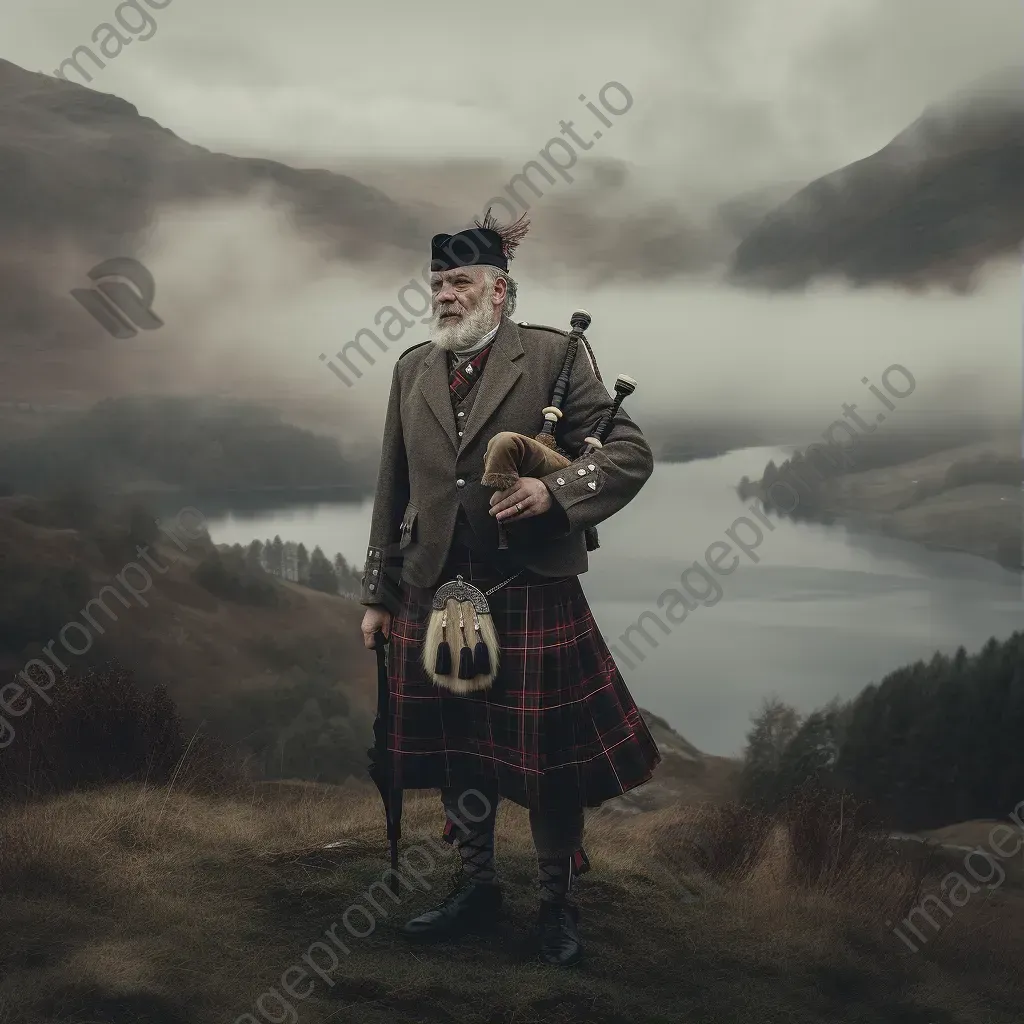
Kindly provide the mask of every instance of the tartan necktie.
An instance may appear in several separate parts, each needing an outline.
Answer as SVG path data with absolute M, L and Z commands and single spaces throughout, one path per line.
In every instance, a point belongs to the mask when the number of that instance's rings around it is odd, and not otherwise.
M 457 366 L 455 364 L 456 357 L 454 353 L 449 353 L 450 391 L 453 408 L 457 407 L 467 396 L 482 373 L 492 346 L 493 342 L 487 345 L 471 359 Z

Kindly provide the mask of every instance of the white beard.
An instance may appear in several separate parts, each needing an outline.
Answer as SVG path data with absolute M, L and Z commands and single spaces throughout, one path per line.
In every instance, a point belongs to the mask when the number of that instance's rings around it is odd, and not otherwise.
M 435 309 L 431 323 L 432 341 L 441 348 L 456 353 L 474 346 L 489 332 L 494 328 L 493 315 L 493 308 L 490 304 L 489 296 L 484 295 L 474 309 L 463 313 L 462 317 L 453 323 L 443 324 L 439 322 L 439 315 L 444 309 Z

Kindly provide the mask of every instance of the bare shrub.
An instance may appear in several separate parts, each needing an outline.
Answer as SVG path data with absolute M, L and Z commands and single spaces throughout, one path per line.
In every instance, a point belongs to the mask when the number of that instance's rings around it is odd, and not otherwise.
M 792 880 L 798 884 L 826 892 L 849 903 L 891 915 L 914 905 L 934 864 L 927 848 L 909 847 L 893 838 L 874 814 L 868 804 L 840 791 L 808 785 L 796 792 L 781 809 L 780 816 L 788 834 L 791 853 L 790 864 Z
M 730 803 L 716 806 L 710 805 L 703 807 L 694 824 L 692 841 L 697 862 L 702 869 L 715 879 L 740 877 L 750 871 L 761 856 L 774 824 L 772 817 L 748 805 Z
M 186 740 L 177 710 L 163 686 L 146 696 L 136 686 L 130 673 L 114 661 L 95 668 L 82 668 L 61 674 L 49 692 L 50 706 L 38 697 L 25 715 L 14 719 L 16 734 L 11 744 L 0 753 L 0 802 L 114 782 L 137 781 L 158 785 L 172 782 L 201 789 L 227 785 L 237 775 L 227 751 L 205 737 Z

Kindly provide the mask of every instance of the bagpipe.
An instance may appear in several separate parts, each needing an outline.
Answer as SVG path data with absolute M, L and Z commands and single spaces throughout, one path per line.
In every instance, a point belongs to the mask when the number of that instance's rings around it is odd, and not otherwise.
M 500 432 L 491 439 L 485 452 L 482 485 L 499 490 L 511 489 L 522 476 L 541 477 L 565 468 L 603 446 L 622 403 L 636 388 L 636 380 L 626 375 L 620 375 L 615 382 L 615 397 L 584 441 L 584 447 L 574 460 L 557 448 L 556 430 L 568 389 L 579 345 L 583 344 L 599 381 L 603 382 L 597 362 L 584 333 L 593 321 L 586 310 L 577 310 L 570 319 L 571 329 L 563 364 L 554 384 L 549 405 L 542 410 L 543 424 L 540 433 L 533 437 L 514 432 Z M 596 530 L 587 530 L 587 548 L 592 551 L 598 547 Z M 504 527 L 499 523 L 499 548 L 507 548 L 508 542 Z
M 579 346 L 583 344 L 599 381 L 604 382 L 585 334 L 593 319 L 585 310 L 577 310 L 571 317 L 566 353 L 551 394 L 550 404 L 542 409 L 543 423 L 540 432 L 533 437 L 505 430 L 492 437 L 485 452 L 482 485 L 499 491 L 513 488 L 521 477 L 542 477 L 575 464 L 604 446 L 624 399 L 636 390 L 636 380 L 621 374 L 615 381 L 615 396 L 584 440 L 584 446 L 574 459 L 557 447 L 556 430 L 563 411 Z M 461 694 L 489 688 L 497 675 L 500 649 L 487 598 L 517 577 L 518 572 L 485 593 L 460 577 L 444 584 L 434 594 L 423 649 L 423 667 L 434 683 Z M 588 551 L 598 547 L 595 529 L 586 530 Z M 504 524 L 498 524 L 499 548 L 509 547 Z M 452 653 L 456 645 L 460 652 L 457 662 Z

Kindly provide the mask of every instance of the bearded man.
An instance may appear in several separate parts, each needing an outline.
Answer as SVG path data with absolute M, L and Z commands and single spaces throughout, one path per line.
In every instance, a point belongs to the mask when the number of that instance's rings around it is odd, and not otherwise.
M 636 425 L 620 411 L 602 447 L 569 468 L 540 478 L 522 477 L 510 490 L 494 492 L 480 483 L 488 440 L 501 431 L 535 434 L 567 352 L 566 331 L 512 321 L 518 291 L 507 266 L 527 224 L 499 227 L 489 215 L 473 228 L 432 238 L 432 339 L 403 352 L 394 368 L 362 590 L 364 644 L 371 649 L 378 630 L 390 639 L 388 750 L 395 789 L 439 788 L 445 813 L 445 838 L 459 848 L 462 868 L 455 888 L 439 905 L 405 924 L 408 938 L 441 939 L 494 924 L 503 899 L 494 868 L 494 815 L 502 797 L 527 808 L 538 860 L 540 956 L 549 965 L 572 965 L 582 956 L 578 909 L 569 897 L 574 877 L 589 867 L 583 847 L 584 812 L 649 780 L 661 757 L 597 627 L 577 577 L 585 571 L 593 528 L 630 502 L 653 472 L 652 452 Z M 492 686 L 467 693 L 438 684 L 424 666 L 426 626 L 437 587 L 460 576 L 485 593 L 502 651 Z M 588 354 L 575 359 L 557 430 L 557 444 L 573 458 L 611 401 Z

